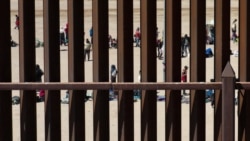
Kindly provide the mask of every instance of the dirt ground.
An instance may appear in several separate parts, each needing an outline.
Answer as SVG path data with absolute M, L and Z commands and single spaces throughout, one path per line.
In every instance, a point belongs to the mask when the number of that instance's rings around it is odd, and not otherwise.
M 164 112 L 165 108 L 165 102 L 158 102 L 157 105 L 157 121 L 158 119 L 157 128 L 158 141 L 163 141 L 165 138 L 165 132 L 164 128 L 165 118 Z M 117 129 L 118 124 L 117 117 L 117 101 L 110 101 L 110 125 L 111 141 L 117 141 L 118 136 Z M 36 0 L 36 38 L 41 41 L 43 41 L 43 5 L 42 0 Z M 116 0 L 109 0 L 109 5 L 110 9 L 109 14 L 109 31 L 113 38 L 117 38 L 117 25 Z M 93 140 L 93 102 L 89 100 L 86 104 L 86 125 L 87 129 L 86 134 L 86 140 L 90 141 Z M 42 141 L 45 140 L 44 129 L 44 103 L 37 103 L 37 123 L 38 141 Z M 190 21 L 189 10 L 189 0 L 182 0 L 182 35 L 189 34 Z M 182 104 L 182 140 L 185 141 L 189 139 L 189 104 Z M 61 104 L 62 141 L 69 141 L 68 120 L 68 104 Z M 206 103 L 206 140 L 213 140 L 213 116 L 214 112 L 209 103 Z M 12 53 L 12 82 L 19 82 L 19 47 L 14 47 L 11 49 Z M 14 124 L 13 133 L 14 134 L 13 141 L 20 141 L 20 105 L 13 105 L 13 126 Z M 68 82 L 68 69 L 67 71 L 68 64 L 67 60 L 68 56 L 67 46 L 61 46 L 61 82 Z M 92 12 L 91 8 L 92 4 L 92 0 L 84 0 L 84 30 L 86 34 L 92 25 Z M 14 29 L 15 23 L 15 15 L 18 14 L 18 0 L 11 0 L 11 33 L 13 40 L 18 42 L 19 38 L 18 31 Z M 164 30 L 163 24 L 164 22 L 164 0 L 157 0 L 157 25 L 160 32 Z M 140 140 L 140 101 L 134 103 L 135 112 L 135 139 L 136 141 Z M 67 0 L 60 0 L 60 25 L 64 27 L 67 22 Z M 140 48 L 134 48 L 134 79 L 137 83 L 137 78 L 140 67 Z M 134 0 L 134 29 L 140 25 L 140 5 L 139 0 Z M 207 0 L 207 13 L 206 22 L 209 23 L 214 19 L 214 0 Z M 214 57 L 207 59 L 206 65 L 207 71 L 206 81 L 210 81 L 213 76 L 213 65 Z M 43 70 L 44 66 L 43 47 L 38 47 L 36 50 L 36 63 L 40 65 Z M 163 82 L 163 71 L 162 60 L 157 59 L 157 82 Z M 238 19 L 238 0 L 232 0 L 231 3 L 232 7 L 231 12 L 231 22 L 234 18 Z M 85 62 L 85 66 L 90 69 L 85 74 L 87 82 L 92 82 L 92 61 Z M 117 49 L 110 49 L 110 64 L 117 64 Z M 231 58 L 231 63 L 235 71 L 236 75 L 238 75 L 238 58 L 233 56 Z M 189 58 L 182 58 L 182 65 L 189 65 Z M 238 43 L 231 43 L 231 48 L 233 51 L 238 49 Z M 13 91 L 13 95 L 18 95 L 20 91 Z M 63 98 L 65 95 L 65 90 L 61 91 Z M 160 96 L 165 94 L 161 91 L 159 91 Z M 207 46 L 213 49 L 214 49 L 212 44 Z M 162 34 L 160 33 L 160 39 Z M 91 94 L 91 91 L 87 92 Z

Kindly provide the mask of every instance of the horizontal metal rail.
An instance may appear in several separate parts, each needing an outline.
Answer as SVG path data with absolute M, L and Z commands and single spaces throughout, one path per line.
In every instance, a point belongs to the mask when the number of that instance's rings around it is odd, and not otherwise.
M 135 89 L 152 90 L 170 90 L 191 89 L 196 90 L 215 89 L 222 89 L 222 83 L 220 82 L 191 82 L 187 83 L 175 82 L 159 82 L 155 83 L 151 82 L 131 83 L 127 82 L 122 83 L 98 82 L 63 82 L 64 83 L 56 82 L 41 83 L 31 82 L 21 82 L 19 83 L 0 83 L 0 90 L 33 90 L 37 89 L 54 90 L 84 90 L 88 89 L 99 90 L 107 90 L 111 88 L 118 90 L 131 90 Z M 235 89 L 250 89 L 250 82 L 237 82 L 235 86 Z
M 155 83 L 151 82 L 133 83 L 120 83 L 100 82 L 66 82 L 64 83 L 56 82 L 40 83 L 32 82 L 26 82 L 22 83 L 0 83 L 0 90 L 33 90 L 37 89 L 54 90 L 85 90 L 89 89 L 98 90 L 107 90 L 111 88 L 117 90 L 131 90 L 135 89 L 152 90 L 171 90 L 192 89 L 196 90 L 217 89 L 222 89 L 222 83 L 220 82 L 191 82 L 187 83 L 175 82 L 170 82 L 162 83 L 164 82 L 159 83 L 159 82 Z M 246 84 L 242 84 L 237 84 L 243 88 L 250 88 L 250 83 Z

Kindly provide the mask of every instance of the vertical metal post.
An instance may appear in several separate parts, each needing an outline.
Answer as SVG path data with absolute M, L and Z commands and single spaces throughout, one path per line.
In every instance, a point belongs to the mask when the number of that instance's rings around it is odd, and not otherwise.
M 240 81 L 248 82 L 250 81 L 250 77 L 249 73 L 250 69 L 250 56 L 249 52 L 250 38 L 250 25 L 249 27 L 250 19 L 250 4 L 248 0 L 240 0 L 239 3 L 239 38 L 240 36 L 239 43 L 239 77 Z M 249 120 L 250 118 L 250 114 L 248 114 L 250 109 L 250 103 L 249 105 L 250 98 L 249 93 L 250 95 L 250 90 L 239 90 L 238 97 L 239 102 L 238 103 L 238 112 L 239 117 L 238 124 L 239 128 L 238 133 L 238 141 L 244 141 L 250 138 L 250 124 Z
M 214 74 L 216 83 L 221 81 L 221 74 L 226 65 L 227 62 L 230 61 L 230 53 L 231 55 L 230 46 L 230 30 L 231 32 L 230 25 L 230 0 L 216 0 L 215 3 L 215 47 L 214 45 L 215 51 L 215 58 L 214 62 L 215 70 Z M 221 140 L 221 113 L 222 107 L 221 91 L 219 90 L 215 90 L 215 117 L 214 128 L 215 126 L 214 133 L 214 141 Z
M 191 40 L 191 44 L 190 49 L 191 47 L 190 66 L 190 76 L 191 82 L 205 82 L 206 80 L 206 73 L 205 69 L 206 65 L 205 54 L 204 52 L 206 48 L 206 41 L 205 43 L 206 37 L 206 0 L 191 0 L 190 11 L 191 15 L 190 26 L 191 35 L 190 33 Z M 205 91 L 203 90 L 191 90 L 190 97 L 190 139 L 191 141 L 200 140 L 205 140 L 206 136 L 205 135 L 205 110 L 206 112 L 205 105 Z
M 133 82 L 134 63 L 133 62 L 133 37 L 130 35 L 133 35 L 133 0 L 117 0 L 118 4 L 117 8 L 118 12 L 118 21 L 117 19 L 118 25 L 118 57 L 118 81 L 121 82 Z M 133 141 L 134 139 L 134 113 L 133 90 L 126 90 L 124 91 L 119 91 L 118 111 L 118 140 L 121 141 Z
M 93 20 L 92 18 L 93 24 L 93 76 L 94 82 L 108 82 L 109 80 L 109 54 L 108 33 L 109 29 L 108 22 L 108 0 L 93 0 L 92 5 L 93 5 L 92 10 L 93 8 Z M 100 141 L 104 140 L 107 141 L 110 139 L 109 124 L 109 91 L 107 90 L 94 90 L 94 100 L 93 98 L 94 106 L 94 141 Z
M 181 0 L 166 0 L 165 6 L 166 8 L 165 13 L 166 17 L 166 21 L 165 26 L 166 27 L 165 36 L 166 41 L 165 44 L 165 52 L 166 56 L 165 61 L 165 66 L 166 70 L 165 74 L 166 78 L 165 78 L 167 82 L 180 82 L 181 78 Z M 167 90 L 166 93 L 166 140 L 171 140 L 180 141 L 181 139 L 181 91 L 179 90 L 177 91 Z
M 235 104 L 234 100 L 235 82 L 235 74 L 230 63 L 228 63 L 225 68 L 222 74 L 222 141 L 234 141 L 235 139 Z
M 33 0 L 19 0 L 18 3 L 18 11 L 20 19 L 19 40 L 19 57 L 20 63 L 19 61 L 20 67 L 19 65 L 20 73 L 20 81 L 23 82 L 34 82 L 35 80 L 35 1 Z M 20 104 L 21 110 L 20 114 L 21 118 L 21 141 L 33 141 L 37 140 L 37 136 L 36 115 L 36 91 L 34 90 L 22 90 L 21 93 L 21 97 L 20 95 L 21 100 Z
M 142 0 L 141 3 L 141 60 L 142 82 L 156 82 L 156 1 L 154 0 Z M 141 112 L 142 110 L 141 117 L 141 137 L 142 141 L 148 141 L 157 140 L 157 136 L 156 119 L 157 116 L 156 111 L 156 90 L 144 90 L 142 91 Z
M 72 82 L 83 82 L 85 81 L 84 72 L 84 49 L 83 44 L 84 46 L 83 37 L 84 32 L 83 23 L 83 9 L 84 5 L 82 0 L 68 0 L 68 11 L 69 41 L 68 47 L 69 49 L 68 53 L 69 65 L 69 81 Z M 71 92 L 70 90 L 69 101 L 69 137 L 70 135 L 69 140 L 71 141 L 75 141 L 80 140 L 85 141 L 85 100 L 86 90 L 72 90 Z
M 45 0 L 43 1 L 44 9 L 44 65 L 44 70 L 45 74 L 44 79 L 45 82 L 60 82 L 60 56 L 59 35 L 59 0 L 55 0 L 51 1 L 49 0 Z M 45 140 L 48 141 L 52 140 L 56 140 L 60 141 L 61 139 L 61 119 L 60 96 L 60 90 L 48 90 L 50 91 L 46 91 L 45 98 Z
M 10 23 L 10 0 L 5 0 L 7 1 L 0 1 L 0 10 L 1 8 L 0 17 L 5 20 L 2 21 L 4 22 L 0 22 L 0 67 L 0 75 L 0 82 L 11 82 L 11 46 L 10 41 L 11 33 L 10 28 L 11 30 Z M 0 141 L 11 141 L 12 139 L 12 114 L 11 95 L 11 90 L 1 90 L 0 93 Z

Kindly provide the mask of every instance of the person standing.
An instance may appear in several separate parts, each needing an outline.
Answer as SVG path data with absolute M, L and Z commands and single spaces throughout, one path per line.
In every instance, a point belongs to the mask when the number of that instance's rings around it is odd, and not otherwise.
M 184 39 L 183 43 L 184 41 L 184 50 L 183 55 L 185 53 L 186 58 L 188 55 L 189 57 L 190 51 L 190 40 L 187 34 L 185 34 Z
M 91 44 L 93 44 L 93 27 L 91 27 L 89 31 L 89 33 L 91 40 Z
M 111 73 L 110 75 L 111 83 L 115 83 L 116 81 L 116 77 L 118 73 L 118 72 L 115 65 L 113 64 L 112 63 L 111 68 L 110 74 Z M 113 87 L 109 89 L 109 94 L 111 99 L 112 99 L 116 98 L 117 95 L 116 95 L 114 90 Z
M 62 27 L 60 27 L 60 45 L 65 45 L 66 47 L 65 35 L 64 28 Z
M 84 46 L 84 60 L 85 60 L 87 56 L 88 60 L 89 62 L 90 60 L 90 56 L 91 44 L 88 38 L 87 37 L 86 42 Z
M 69 37 L 68 39 L 68 34 L 69 26 L 67 22 L 64 30 L 65 32 L 65 43 L 68 43 Z
M 236 32 L 237 32 L 237 24 L 236 26 L 237 19 L 235 19 L 232 24 L 232 38 L 233 42 L 237 42 L 237 40 L 238 36 Z
M 185 83 L 186 81 L 187 83 L 187 74 L 188 66 L 184 66 L 184 67 L 181 74 L 181 81 Z M 186 91 L 187 90 L 183 89 L 183 95 L 187 95 Z
M 156 45 L 157 43 L 157 50 L 158 54 L 157 52 L 157 56 L 159 59 L 163 59 L 163 52 L 162 48 L 163 46 L 163 42 L 159 39 L 158 38 Z
M 140 89 L 136 89 L 135 91 L 134 89 L 134 101 L 138 101 L 136 100 L 139 99 L 141 94 L 141 90 Z M 139 70 L 138 79 L 138 83 L 142 82 L 141 81 L 141 70 Z
M 44 73 L 38 64 L 36 64 L 35 73 L 36 78 L 35 76 L 36 82 L 42 82 L 42 77 L 44 74 Z
M 140 41 L 141 37 L 140 28 L 138 27 L 135 32 L 134 36 L 136 45 L 134 46 L 136 47 L 140 47 Z
M 14 15 L 16 16 L 15 26 L 14 29 L 18 29 L 19 30 L 20 21 L 19 20 L 19 16 L 18 15 Z
M 118 72 L 115 65 L 113 65 L 115 64 L 111 65 L 111 80 L 112 84 L 114 82 L 116 82 L 116 77 L 118 73 Z

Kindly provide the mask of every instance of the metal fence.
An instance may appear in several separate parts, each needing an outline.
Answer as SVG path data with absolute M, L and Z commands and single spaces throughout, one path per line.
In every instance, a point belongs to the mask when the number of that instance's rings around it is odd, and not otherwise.
M 36 126 L 35 89 L 40 88 L 47 89 L 45 100 L 45 132 L 46 140 L 61 141 L 60 112 L 60 88 L 71 88 L 69 108 L 69 140 L 73 141 L 80 140 L 85 140 L 84 105 L 85 88 L 95 88 L 94 95 L 94 141 L 109 140 L 109 125 L 109 93 L 107 89 L 111 86 L 124 91 L 119 91 L 119 99 L 118 140 L 125 141 L 133 141 L 133 134 L 133 92 L 130 88 L 138 88 L 145 89 L 142 91 L 141 136 L 142 141 L 153 141 L 157 139 L 156 120 L 156 89 L 166 89 L 166 135 L 166 140 L 172 140 L 177 141 L 181 140 L 181 105 L 180 101 L 181 95 L 179 89 L 184 88 L 191 89 L 190 97 L 191 103 L 190 140 L 205 140 L 205 105 L 204 101 L 205 93 L 204 89 L 210 88 L 215 89 L 214 140 L 223 140 L 227 141 L 234 140 L 234 121 L 231 111 L 234 107 L 232 99 L 234 88 L 238 87 L 245 89 L 239 97 L 239 125 L 238 140 L 247 140 L 249 135 L 249 109 L 248 82 L 250 78 L 248 74 L 250 57 L 248 49 L 250 44 L 249 35 L 249 2 L 245 0 L 239 0 L 239 82 L 235 84 L 231 69 L 225 69 L 225 73 L 222 74 L 224 68 L 230 68 L 230 65 L 226 65 L 230 60 L 230 0 L 215 0 L 215 58 L 214 65 L 215 83 L 198 84 L 198 82 L 205 82 L 205 56 L 204 52 L 206 44 L 205 18 L 206 0 L 190 0 L 190 25 L 195 25 L 190 27 L 191 46 L 192 46 L 190 59 L 191 83 L 183 84 L 177 83 L 180 81 L 181 51 L 177 46 L 181 46 L 181 0 L 166 0 L 165 5 L 166 20 L 165 24 L 166 30 L 165 69 L 166 83 L 156 83 L 156 52 L 155 48 L 156 14 L 156 0 L 141 0 L 141 60 L 142 84 L 131 84 L 133 80 L 133 28 L 133 0 L 117 0 L 118 36 L 118 66 L 119 72 L 118 79 L 120 83 L 109 85 L 109 69 L 108 36 L 108 0 L 92 0 L 94 37 L 93 46 L 93 84 L 85 83 L 83 49 L 82 50 L 83 41 L 84 13 L 82 0 L 68 0 L 69 45 L 68 43 L 69 83 L 65 84 L 60 83 L 60 63 L 59 42 L 50 38 L 59 39 L 59 0 L 43 0 L 44 10 L 44 48 L 45 84 L 26 83 L 35 81 L 34 69 L 35 63 L 35 0 L 18 0 L 18 12 L 21 23 L 19 33 L 20 84 L 11 83 L 10 16 L 10 0 L 1 0 L 0 5 L 0 17 L 5 20 L 0 23 L 0 88 L 0 141 L 12 141 L 12 120 L 11 89 L 21 89 L 21 107 L 20 111 L 21 141 L 35 141 L 37 137 Z

